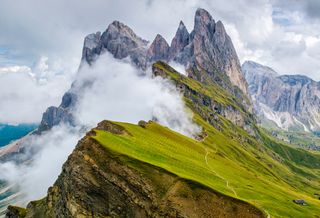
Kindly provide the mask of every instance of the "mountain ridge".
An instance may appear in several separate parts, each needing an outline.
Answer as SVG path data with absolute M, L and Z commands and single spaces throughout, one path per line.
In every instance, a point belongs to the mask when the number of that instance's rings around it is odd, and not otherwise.
M 43 199 L 30 203 L 25 211 L 28 217 L 40 216 L 47 213 L 48 216 L 55 213 L 79 215 L 95 214 L 99 217 L 106 214 L 112 217 L 125 213 L 133 216 L 130 209 L 132 204 L 140 204 L 145 209 L 145 201 L 140 201 L 145 189 L 134 189 L 135 195 L 128 195 L 119 202 L 109 202 L 107 196 L 112 196 L 116 193 L 131 193 L 132 189 L 127 187 L 132 183 L 122 182 L 116 178 L 137 178 L 141 173 L 149 177 L 142 179 L 131 179 L 135 188 L 139 183 L 149 186 L 149 179 L 158 182 L 158 189 L 149 193 L 145 199 L 152 198 L 156 192 L 167 193 L 167 188 L 162 189 L 171 180 L 158 171 L 161 169 L 167 170 L 181 178 L 197 182 L 230 197 L 233 202 L 239 202 L 235 199 L 243 200 L 259 208 L 261 217 L 313 217 L 319 213 L 319 201 L 313 195 L 316 191 L 319 184 L 320 168 L 319 155 L 293 148 L 287 145 L 276 142 L 257 127 L 255 127 L 256 136 L 251 135 L 218 113 L 213 111 L 215 107 L 207 101 L 211 93 L 219 93 L 228 100 L 227 92 L 219 92 L 219 87 L 211 86 L 197 86 L 197 81 L 191 78 L 185 77 L 163 62 L 156 62 L 154 66 L 154 76 L 163 76 L 173 80 L 176 87 L 181 87 L 186 104 L 194 112 L 194 121 L 204 129 L 197 141 L 175 132 L 152 121 L 148 122 L 140 121 L 138 125 L 127 123 L 104 121 L 79 141 L 78 145 L 66 163 L 57 181 L 48 191 L 48 195 Z M 174 197 L 169 212 L 180 207 L 182 213 L 178 213 L 182 217 L 190 216 L 195 217 L 201 216 L 203 210 L 190 206 L 185 209 L 184 204 L 191 201 L 196 193 L 199 200 L 210 193 L 205 192 L 189 191 L 189 187 L 184 185 L 182 189 L 173 189 L 167 196 Z M 199 207 L 206 207 L 206 218 L 219 211 L 210 211 L 221 203 L 229 205 L 225 198 L 221 198 L 213 205 L 208 200 Z M 119 170 L 118 165 L 105 163 L 112 161 L 114 157 L 120 158 L 124 163 L 125 170 Z M 231 210 L 224 208 L 223 216 L 234 217 L 243 209 Z M 297 205 L 292 200 L 302 198 L 308 203 L 308 207 Z M 117 210 L 117 203 L 122 209 L 125 201 L 129 209 Z M 140 161 L 150 164 L 151 168 L 147 170 Z M 149 213 L 157 212 L 162 206 L 151 209 Z M 104 154 L 110 150 L 113 154 L 112 158 Z M 224 99 L 213 96 L 222 103 Z M 131 169 L 138 170 L 139 173 L 132 173 Z M 68 197 L 61 199 L 59 193 Z M 108 179 L 113 178 L 111 187 Z M 178 217 L 176 212 L 172 217 Z M 244 217 L 251 216 L 249 212 Z M 142 210 L 135 210 L 136 214 Z M 166 216 L 160 213 L 159 217 Z
M 185 66 L 189 76 L 203 83 L 207 83 L 208 79 L 222 86 L 234 95 L 241 99 L 243 103 L 250 111 L 252 107 L 247 90 L 247 84 L 241 72 L 241 66 L 231 40 L 227 34 L 221 21 L 216 22 L 206 10 L 202 9 L 198 9 L 195 14 L 194 30 L 189 34 L 182 21 L 179 24 L 176 34 L 173 39 L 170 46 L 162 36 L 158 34 L 148 48 L 148 41 L 136 35 L 132 29 L 119 21 L 113 21 L 103 33 L 99 32 L 89 35 L 85 37 L 80 67 L 86 64 L 93 65 L 96 59 L 105 52 L 111 53 L 115 59 L 120 59 L 129 58 L 132 63 L 140 69 L 145 70 L 155 62 L 159 60 L 167 62 L 174 61 Z M 64 99 L 59 107 L 51 107 L 44 113 L 39 130 L 44 130 L 49 129 L 53 126 L 61 122 L 65 122 L 73 124 L 72 111 L 72 105 L 69 107 L 61 107 L 64 103 Z M 83 85 L 79 84 L 77 90 L 71 90 L 66 93 L 74 99 L 69 100 L 73 102 L 77 102 L 75 94 L 81 90 Z
M 287 130 L 294 130 L 312 132 L 316 132 L 320 130 L 320 82 L 317 82 L 306 76 L 300 75 L 280 75 L 270 68 L 253 62 L 245 62 L 242 66 L 242 70 L 246 78 L 249 85 L 249 91 L 252 96 L 256 110 L 261 117 L 273 121 L 279 128 Z

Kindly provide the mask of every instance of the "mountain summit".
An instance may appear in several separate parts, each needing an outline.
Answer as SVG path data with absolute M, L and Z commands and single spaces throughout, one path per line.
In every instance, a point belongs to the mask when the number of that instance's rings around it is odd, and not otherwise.
M 241 72 L 241 67 L 235 50 L 231 40 L 227 34 L 221 21 L 216 22 L 206 10 L 202 9 L 198 9 L 195 14 L 194 23 L 194 28 L 190 34 L 182 21 L 179 24 L 178 28 L 170 46 L 164 38 L 159 34 L 155 38 L 149 47 L 148 41 L 136 35 L 132 29 L 119 21 L 113 21 L 103 33 L 99 32 L 91 34 L 85 37 L 83 49 L 81 66 L 85 64 L 93 65 L 96 59 L 103 53 L 108 52 L 118 59 L 128 58 L 134 65 L 143 70 L 145 70 L 157 61 L 171 62 L 172 61 L 184 65 L 188 76 L 200 82 L 205 84 L 213 82 L 227 90 L 231 94 L 237 97 L 246 108 L 251 111 L 251 104 L 247 89 L 247 84 Z M 61 122 L 69 121 L 73 121 L 70 114 L 71 109 L 67 107 L 50 107 L 44 114 L 39 130 L 46 130 Z M 77 90 L 70 90 L 67 95 L 72 97 L 71 102 L 76 102 L 76 93 L 81 92 L 81 87 Z
M 115 58 L 122 59 L 128 57 L 132 60 L 132 62 L 143 69 L 155 62 L 160 60 L 168 62 L 173 61 L 184 65 L 188 69 L 194 67 L 199 70 L 203 69 L 213 75 L 216 71 L 225 73 L 229 78 L 232 84 L 240 89 L 245 94 L 247 94 L 247 84 L 241 73 L 241 67 L 235 50 L 231 40 L 227 34 L 221 21 L 215 22 L 211 15 L 205 9 L 198 9 L 195 14 L 194 25 L 194 29 L 190 35 L 182 21 L 181 21 L 170 46 L 162 36 L 158 34 L 148 49 L 147 45 L 147 41 L 138 36 L 127 26 L 115 20 L 100 37 L 100 33 L 92 34 L 88 35 L 85 40 L 82 59 L 89 64 L 93 63 L 94 57 L 98 56 L 105 51 L 109 51 Z M 200 80 L 204 78 L 200 75 L 195 75 Z

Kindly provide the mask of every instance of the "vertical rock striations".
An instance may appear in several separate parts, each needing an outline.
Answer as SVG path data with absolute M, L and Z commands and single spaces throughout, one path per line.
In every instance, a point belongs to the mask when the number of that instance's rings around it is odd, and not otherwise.
M 189 40 L 190 36 L 188 31 L 186 27 L 182 21 L 180 21 L 180 23 L 175 35 L 171 42 L 169 58 L 172 59 L 173 59 L 189 44 Z
M 160 60 L 167 62 L 174 61 L 185 66 L 189 76 L 199 81 L 208 85 L 212 82 L 221 86 L 237 98 L 241 99 L 246 108 L 251 112 L 251 105 L 250 98 L 247 91 L 247 84 L 241 72 L 241 69 L 237 55 L 230 38 L 227 34 L 221 21 L 215 22 L 211 15 L 205 9 L 198 9 L 195 14 L 194 25 L 194 29 L 190 34 L 182 21 L 181 21 L 170 46 L 162 36 L 158 34 L 149 47 L 147 41 L 136 35 L 132 29 L 118 21 L 112 22 L 102 34 L 99 32 L 89 35 L 85 38 L 80 68 L 85 64 L 92 65 L 99 56 L 106 52 L 111 53 L 115 58 L 120 59 L 128 58 L 132 63 L 143 70 L 145 70 L 155 62 Z M 39 130 L 46 130 L 62 122 L 66 122 L 75 121 L 72 117 L 72 107 L 74 107 L 76 100 L 76 96 L 81 94 L 85 90 L 81 84 L 86 84 L 86 81 L 77 81 L 78 85 L 72 87 L 69 93 L 75 93 L 72 97 L 73 104 L 69 106 L 62 103 L 59 107 L 50 107 L 44 114 Z
M 159 34 L 158 34 L 152 43 L 147 51 L 147 61 L 151 63 L 158 60 L 163 60 L 165 61 L 169 59 L 169 50 L 170 48 L 168 44 L 164 38 Z
M 262 119 L 270 120 L 276 124 L 279 127 L 286 130 L 319 131 L 320 129 L 320 84 L 305 76 L 297 75 L 280 75 L 270 68 L 251 61 L 247 61 L 242 66 L 242 70 L 249 85 L 249 90 L 255 105 L 257 111 Z

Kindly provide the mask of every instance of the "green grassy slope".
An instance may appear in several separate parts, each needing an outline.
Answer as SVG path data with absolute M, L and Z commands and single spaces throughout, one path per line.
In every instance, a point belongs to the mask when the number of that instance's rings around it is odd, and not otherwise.
M 287 167 L 270 158 L 267 154 L 262 153 L 261 157 L 257 158 L 250 148 L 251 145 L 241 144 L 236 141 L 226 137 L 209 125 L 203 125 L 208 134 L 207 138 L 201 142 L 191 139 L 172 131 L 151 121 L 145 128 L 136 125 L 125 123 L 116 123 L 126 129 L 131 134 L 125 135 L 115 135 L 108 132 L 98 130 L 97 135 L 93 137 L 102 145 L 116 152 L 165 169 L 181 177 L 195 181 L 205 185 L 224 194 L 247 201 L 275 217 L 315 217 L 315 215 L 320 214 L 320 201 L 313 197 L 314 192 L 317 192 L 318 183 L 315 179 L 313 185 L 294 173 Z M 302 198 L 307 201 L 308 206 L 300 206 L 293 203 L 292 199 Z M 269 164 L 275 165 L 270 169 L 267 164 L 263 163 L 260 158 L 265 158 Z M 198 120 L 201 124 L 205 124 L 205 122 Z
M 192 79 L 183 76 L 174 71 L 167 66 L 158 63 L 158 67 L 163 68 L 170 79 L 176 83 L 188 87 L 194 94 L 185 97 L 186 104 L 194 113 L 194 121 L 202 127 L 207 137 L 202 141 L 193 140 L 152 122 L 144 128 L 137 125 L 125 123 L 116 123 L 126 129 L 131 134 L 123 135 L 116 135 L 106 132 L 97 130 L 95 138 L 98 142 L 107 148 L 119 153 L 165 169 L 183 178 L 196 181 L 226 195 L 241 199 L 254 205 L 273 217 L 320 217 L 320 200 L 313 195 L 320 192 L 320 156 L 300 149 L 293 148 L 272 138 L 264 131 L 255 125 L 254 119 L 234 97 L 215 84 L 203 85 Z M 204 103 L 199 100 L 199 93 L 203 96 L 208 96 L 225 107 L 233 107 L 242 113 L 256 133 L 250 135 L 241 128 L 232 123 L 220 114 L 216 113 Z M 212 112 L 218 117 L 219 126 L 215 127 L 207 119 Z M 300 206 L 291 201 L 295 199 L 303 199 L 307 202 L 308 206 Z M 194 105 L 196 100 L 198 104 Z
M 310 132 L 294 131 L 288 131 L 277 128 L 272 127 L 268 128 L 262 124 L 262 127 L 264 127 L 265 131 L 277 138 L 280 142 L 284 142 L 289 143 L 293 146 L 299 148 L 305 149 L 314 152 L 320 152 L 320 138 L 319 136 L 315 134 Z

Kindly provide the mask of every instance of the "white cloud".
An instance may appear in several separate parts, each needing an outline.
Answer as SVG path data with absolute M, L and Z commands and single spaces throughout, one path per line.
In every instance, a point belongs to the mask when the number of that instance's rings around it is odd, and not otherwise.
M 215 20 L 221 20 L 226 24 L 226 28 L 234 42 L 241 61 L 251 58 L 271 66 L 282 73 L 299 73 L 311 76 L 315 79 L 320 79 L 318 68 L 320 60 L 312 53 L 306 53 L 307 48 L 294 56 L 299 56 L 302 61 L 296 62 L 294 58 L 291 62 L 282 60 L 277 54 L 286 54 L 289 59 L 292 54 L 290 49 L 286 50 L 279 42 L 283 40 L 287 34 L 291 32 L 302 35 L 302 40 L 306 41 L 313 37 L 319 37 L 319 18 L 313 11 L 320 6 L 315 0 L 300 1 L 276 0 L 259 0 L 255 1 L 247 0 L 232 0 L 228 1 L 222 0 L 211 1 L 207 0 L 182 0 L 172 1 L 168 0 L 158 1 L 148 0 L 134 1 L 121 0 L 117 1 L 109 0 L 100 0 L 84 1 L 80 3 L 76 0 L 65 1 L 59 0 L 47 2 L 36 0 L 14 2 L 6 0 L 0 2 L 0 25 L 2 32 L 0 39 L 0 46 L 4 45 L 9 48 L 10 53 L 15 61 L 19 59 L 27 59 L 31 61 L 43 55 L 48 56 L 49 60 L 62 59 L 70 65 L 74 63 L 68 61 L 74 59 L 79 60 L 84 36 L 90 33 L 105 30 L 108 24 L 115 20 L 119 20 L 127 24 L 139 35 L 151 41 L 159 33 L 165 37 L 169 43 L 174 35 L 180 20 L 184 21 L 190 32 L 193 27 L 193 18 L 196 8 L 202 7 L 208 10 Z M 84 20 L 83 14 L 87 14 Z M 279 53 L 272 52 L 282 50 Z M 37 8 L 32 7 L 37 4 Z
M 148 120 L 154 119 L 161 124 L 181 133 L 191 137 L 196 135 L 201 131 L 200 127 L 193 123 L 192 118 L 192 113 L 186 109 L 181 95 L 176 89 L 174 85 L 170 82 L 159 77 L 153 78 L 148 74 L 142 77 L 142 72 L 139 71 L 129 63 L 115 59 L 109 54 L 105 54 L 99 58 L 93 67 L 85 66 L 79 71 L 77 78 L 78 83 L 75 83 L 73 87 L 77 89 L 77 85 L 91 81 L 92 85 L 85 88 L 81 86 L 78 92 L 80 98 L 77 105 L 74 113 L 78 124 L 76 127 L 61 125 L 56 127 L 42 135 L 29 137 L 24 146 L 37 152 L 33 154 L 31 163 L 27 165 L 18 165 L 11 163 L 0 164 L 0 178 L 19 187 L 24 198 L 19 200 L 25 203 L 31 200 L 38 199 L 45 195 L 48 187 L 54 182 L 61 171 L 61 166 L 76 144 L 85 131 L 96 126 L 98 122 L 106 119 L 133 123 L 137 123 L 141 120 Z
M 0 67 L 0 74 L 15 73 L 31 73 L 31 71 L 30 67 L 26 66 L 22 66 L 16 65 L 16 66 Z
M 31 136 L 26 143 L 38 152 L 33 156 L 32 161 L 28 164 L 17 165 L 11 162 L 2 163 L 0 166 L 0 178 L 6 180 L 9 184 L 18 186 L 19 190 L 21 190 L 21 195 L 18 202 L 23 202 L 24 205 L 31 200 L 35 200 L 43 197 L 46 193 L 48 187 L 52 185 L 57 178 L 61 171 L 62 164 L 64 163 L 68 156 L 74 148 L 76 143 L 83 134 L 78 129 L 65 126 L 64 125 L 55 127 L 50 131 L 40 136 Z
M 47 62 L 47 58 L 43 57 L 33 69 L 25 66 L 15 66 L 2 68 L 0 75 L 0 123 L 10 123 L 14 124 L 19 123 L 40 123 L 42 115 L 46 108 L 52 105 L 58 105 L 64 92 L 70 87 L 75 70 L 65 74 L 58 73 L 59 69 L 55 67 L 50 68 Z
M 192 122 L 192 114 L 186 111 L 181 95 L 170 82 L 159 77 L 153 79 L 149 73 L 145 76 L 129 63 L 115 59 L 108 53 L 99 58 L 93 67 L 82 68 L 77 78 L 83 81 L 92 80 L 94 81 L 90 88 L 87 88 L 81 97 L 77 109 L 76 116 L 81 124 L 94 126 L 103 119 L 108 119 L 133 123 L 138 123 L 139 120 L 151 120 L 154 116 L 159 123 L 169 127 L 174 130 L 186 135 L 191 136 L 198 132 L 199 128 Z

